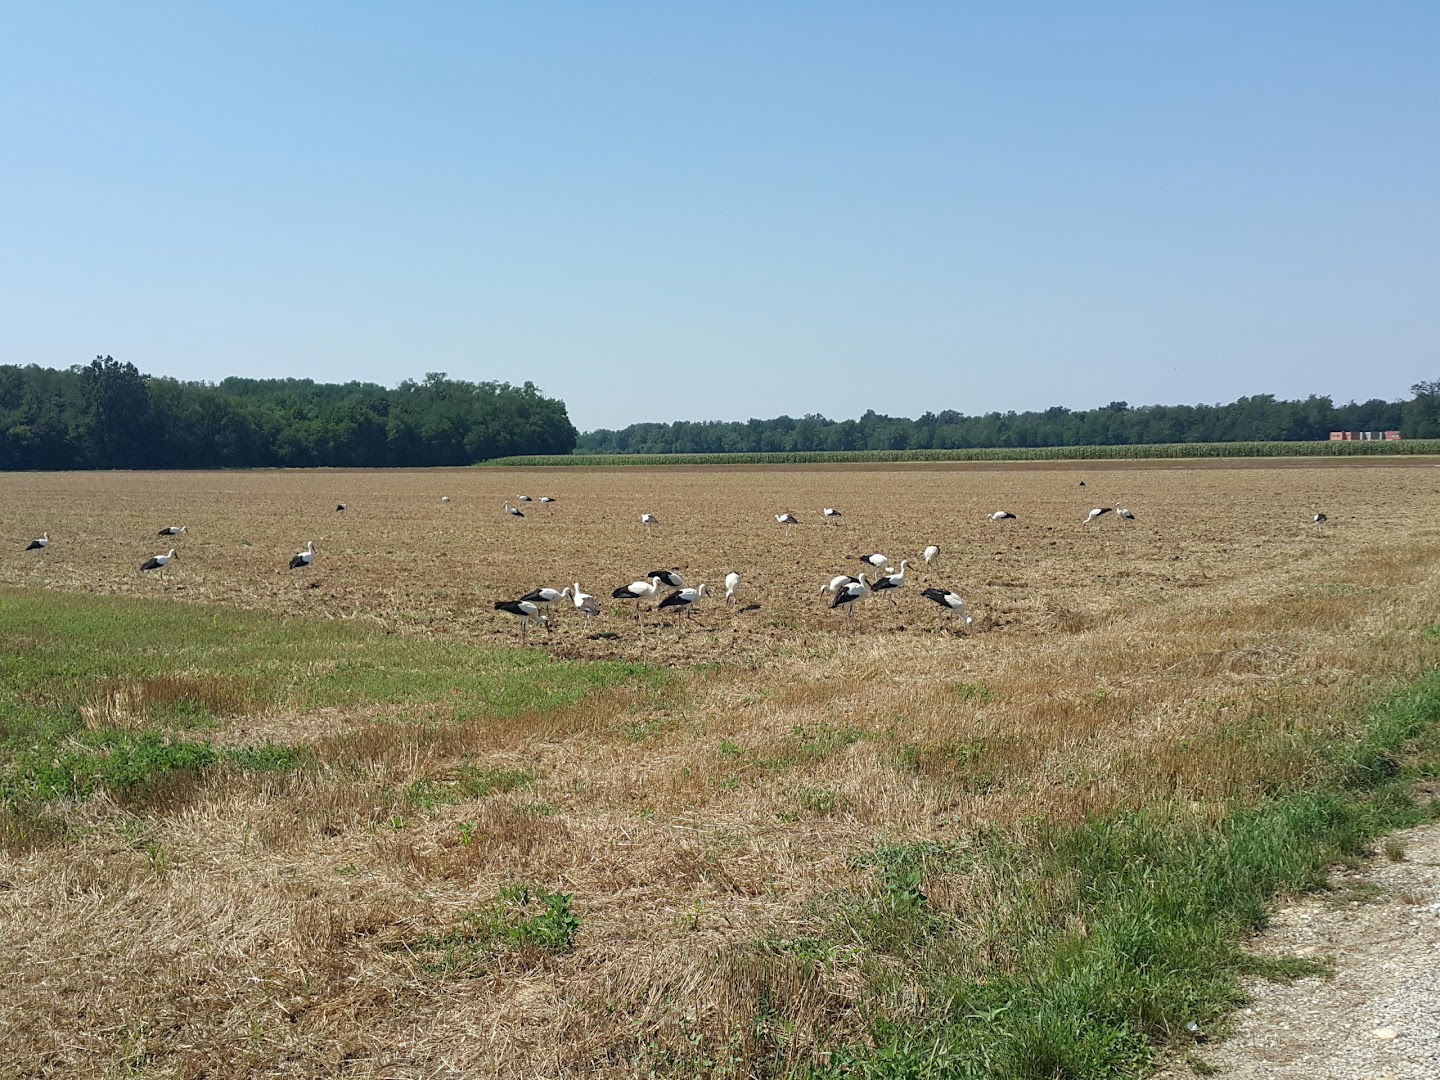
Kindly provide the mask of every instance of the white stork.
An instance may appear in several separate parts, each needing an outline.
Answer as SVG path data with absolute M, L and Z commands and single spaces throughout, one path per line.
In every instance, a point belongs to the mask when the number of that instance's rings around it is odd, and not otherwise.
M 659 524 L 659 519 L 656 515 L 647 512 L 640 515 L 640 521 L 644 526 L 648 535 L 651 533 L 652 527 Z
M 1106 514 L 1112 512 L 1111 508 L 1107 507 L 1095 507 L 1087 515 L 1084 524 L 1088 524 Z
M 776 521 L 786 528 L 786 534 L 788 535 L 792 527 L 799 524 L 798 520 L 793 513 L 787 511 L 781 514 L 774 515 Z
M 307 541 L 306 549 L 294 555 L 289 563 L 288 568 L 292 570 L 299 568 L 307 572 L 315 557 L 316 551 L 313 541 Z
M 922 595 L 938 604 L 950 612 L 961 617 L 968 626 L 973 620 L 966 610 L 964 600 L 957 594 L 948 590 L 937 588 L 929 588 L 923 591 Z
M 828 592 L 832 594 L 836 594 L 844 587 L 858 580 L 848 575 L 837 575 L 821 587 L 820 592 L 822 594 Z
M 902 560 L 900 568 L 897 572 L 884 575 L 878 578 L 870 587 L 871 591 L 876 593 L 898 589 L 903 586 L 906 578 L 907 560 Z M 891 597 L 892 603 L 895 598 Z
M 685 584 L 682 576 L 671 570 L 657 569 L 647 573 L 646 578 L 658 578 L 663 585 L 672 588 L 682 588 Z
M 336 512 L 342 512 L 346 510 L 346 504 L 342 502 L 336 505 Z
M 531 502 L 532 498 L 527 495 L 517 495 L 517 501 L 526 502 Z
M 442 496 L 440 501 L 443 503 L 447 503 L 451 502 L 450 496 Z
M 647 581 L 635 581 L 626 586 L 615 589 L 612 593 L 613 598 L 624 600 L 636 600 L 636 616 L 637 622 L 641 622 L 641 611 L 640 604 L 642 600 L 653 599 L 658 592 L 663 580 L 657 575 L 652 577 Z
M 693 606 L 706 595 L 707 586 L 703 583 L 695 588 L 684 588 L 672 593 L 661 601 L 657 610 L 663 610 L 667 608 L 677 608 L 683 610 L 687 613 L 687 617 L 693 615 Z
M 742 580 L 740 575 L 733 571 L 726 574 L 724 579 L 725 593 L 724 599 L 727 604 L 733 603 L 737 592 Z
M 550 628 L 549 620 L 537 604 L 524 600 L 517 601 L 499 601 L 494 604 L 495 610 L 507 612 L 518 617 L 520 621 L 522 642 L 525 639 L 528 629 L 528 623 L 531 618 L 538 618 L 548 632 Z
M 43 555 L 50 542 L 47 531 L 39 538 L 33 539 L 25 548 L 26 551 L 37 550 Z
M 831 507 L 826 507 L 822 509 L 822 514 L 825 521 L 828 524 L 833 521 L 838 523 L 839 519 L 844 516 L 838 509 Z
M 1311 520 L 1316 526 L 1318 530 L 1328 519 L 1326 513 L 1320 512 L 1313 515 Z
M 525 516 L 523 512 L 512 506 L 508 501 L 504 501 L 504 509 L 507 514 L 515 517 L 522 518 Z
M 187 532 L 187 526 L 176 526 L 172 525 L 161 529 L 156 535 L 160 537 L 165 537 L 183 535 Z
M 830 606 L 832 610 L 840 606 L 845 606 L 847 620 L 853 618 L 854 604 L 870 592 L 870 588 L 866 580 L 866 575 L 862 572 L 859 578 L 846 585 L 842 586 L 835 596 Z
M 998 521 L 1017 518 L 1015 514 L 1002 509 L 995 512 L 988 516 L 988 520 L 993 521 Z
M 922 555 L 924 562 L 928 565 L 940 556 L 942 550 L 936 545 L 929 545 L 923 550 Z
M 544 587 L 535 590 L 522 596 L 520 600 L 539 605 L 546 608 L 553 602 L 568 597 L 572 591 L 568 586 L 558 591 L 552 588 Z
M 889 569 L 890 563 L 888 557 L 879 553 L 874 553 L 869 555 L 860 557 L 860 561 L 868 564 L 872 567 L 877 569 L 884 568 Z
M 593 595 L 583 592 L 578 581 L 573 584 L 572 599 L 577 610 L 582 614 L 589 616 L 596 616 L 600 614 L 601 610 L 598 603 Z
M 142 564 L 139 569 L 143 572 L 153 570 L 163 570 L 171 561 L 177 557 L 176 553 L 176 549 L 172 547 L 166 554 L 155 555 Z
M 553 497 L 547 496 L 542 496 L 538 501 L 543 505 L 548 505 L 553 503 L 557 500 Z
M 1129 509 L 1122 507 L 1117 504 L 1115 511 L 1120 518 L 1130 521 L 1135 521 L 1136 519 L 1134 514 Z

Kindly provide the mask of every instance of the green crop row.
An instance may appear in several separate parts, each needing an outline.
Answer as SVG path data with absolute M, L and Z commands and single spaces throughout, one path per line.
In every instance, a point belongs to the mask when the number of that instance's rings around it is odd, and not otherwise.
M 546 455 L 503 457 L 481 462 L 483 466 L 533 467 L 574 466 L 813 464 L 970 461 L 1022 461 L 1372 456 L 1377 455 L 1440 455 L 1440 438 L 1390 441 L 1352 441 L 1186 443 L 1049 447 L 751 453 L 584 455 Z

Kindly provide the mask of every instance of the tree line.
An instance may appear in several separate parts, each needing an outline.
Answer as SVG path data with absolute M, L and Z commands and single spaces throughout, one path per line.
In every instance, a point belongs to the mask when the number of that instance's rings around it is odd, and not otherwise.
M 0 470 L 103 468 L 196 468 L 294 466 L 421 466 L 464 465 L 488 458 L 515 454 L 570 453 L 578 438 L 563 401 L 543 396 L 532 383 L 468 382 L 433 373 L 391 389 L 372 383 L 325 384 L 308 379 L 227 378 L 216 385 L 145 375 L 133 365 L 100 355 L 88 364 L 61 370 L 0 364 Z
M 914 450 L 1213 442 L 1326 440 L 1332 430 L 1399 430 L 1405 438 L 1440 438 L 1440 381 L 1415 383 L 1410 400 L 1390 402 L 1378 399 L 1336 406 L 1330 397 L 1313 395 L 1303 400 L 1278 400 L 1272 395 L 1254 395 L 1226 404 L 1131 406 L 1122 400 L 1091 410 L 1073 410 L 1058 405 L 1042 411 L 991 413 L 971 417 L 952 410 L 928 412 L 915 419 L 888 416 L 868 410 L 860 419 L 832 420 L 818 414 L 762 420 L 655 423 L 638 423 L 619 430 L 601 429 L 581 434 L 574 452 L 585 454 L 640 454 Z

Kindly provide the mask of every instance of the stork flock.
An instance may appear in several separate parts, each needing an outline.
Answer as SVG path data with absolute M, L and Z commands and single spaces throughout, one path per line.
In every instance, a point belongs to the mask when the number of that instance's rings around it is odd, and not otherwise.
M 906 584 L 910 560 L 902 558 L 897 570 L 887 555 L 876 552 L 858 557 L 868 569 L 856 575 L 838 574 L 820 586 L 820 594 L 830 594 L 830 609 L 844 609 L 847 622 L 852 621 L 859 602 L 870 596 L 887 596 L 893 604 L 897 592 Z M 613 590 L 610 597 L 623 602 L 634 601 L 636 623 L 643 628 L 643 604 L 660 596 L 662 589 L 673 589 L 656 604 L 656 612 L 670 611 L 692 615 L 697 604 L 708 595 L 707 584 L 689 587 L 676 569 L 661 569 Z M 518 618 L 522 641 L 533 619 L 550 631 L 549 608 L 568 599 L 580 616 L 594 617 L 601 613 L 600 603 L 577 582 L 563 588 L 540 587 L 515 600 L 496 601 L 494 609 Z M 940 607 L 945 613 L 969 626 L 974 621 L 961 596 L 951 588 L 929 587 L 920 594 Z M 1128 508 L 1118 505 L 1092 508 L 1081 522 L 1087 526 L 1108 514 L 1133 524 L 1137 516 Z M 300 570 L 304 577 L 318 553 L 312 540 L 288 562 L 288 570 Z M 180 556 L 173 545 L 166 553 L 154 555 L 139 566 L 141 572 L 162 571 Z M 724 576 L 724 604 L 736 604 L 743 577 L 733 570 Z M 772 515 L 788 536 L 801 522 L 793 511 Z M 28 543 L 25 549 L 44 555 L 52 543 L 48 531 Z M 940 547 L 931 543 L 918 554 L 928 568 L 942 555 Z M 834 506 L 819 511 L 824 525 L 838 525 L 844 515 Z M 661 524 L 658 516 L 647 511 L 638 518 L 649 536 Z M 169 524 L 156 534 L 163 538 L 185 537 L 189 527 Z M 1015 521 L 1018 515 L 1001 508 L 986 516 L 990 522 Z M 512 519 L 523 519 L 526 514 L 506 499 L 501 510 Z M 1309 518 L 1319 530 L 1329 519 L 1320 511 Z M 537 502 L 548 507 L 558 500 L 544 495 Z M 533 503 L 531 496 L 519 495 L 516 502 Z M 344 502 L 336 504 L 337 513 L 348 509 Z M 443 496 L 440 502 L 450 504 L 450 496 Z

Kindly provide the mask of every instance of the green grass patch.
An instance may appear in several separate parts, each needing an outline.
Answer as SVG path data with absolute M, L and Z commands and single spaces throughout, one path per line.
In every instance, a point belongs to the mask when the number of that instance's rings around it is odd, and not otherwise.
M 501 954 L 537 955 L 567 951 L 572 948 L 582 922 L 572 909 L 572 895 L 521 884 L 505 887 L 490 906 L 466 913 L 454 927 L 400 946 L 416 956 L 423 972 L 442 978 L 466 978 L 490 974 Z
M 871 1044 L 839 1048 L 810 1080 L 937 1078 L 1110 1078 L 1142 1075 L 1154 1062 L 1157 1047 L 1186 1045 L 1188 1022 L 1210 1031 L 1242 1000 L 1241 974 L 1288 979 L 1329 972 L 1325 961 L 1257 958 L 1242 951 L 1244 937 L 1264 925 L 1276 895 L 1322 888 L 1329 865 L 1366 854 L 1385 832 L 1422 821 L 1435 812 L 1417 807 L 1408 794 L 1417 780 L 1440 775 L 1440 675 L 1372 713 L 1360 738 L 1326 751 L 1327 778 L 1318 790 L 1288 790 L 1258 803 L 1236 806 L 1216 823 L 1180 807 L 1108 817 L 1070 826 L 1037 821 L 1015 834 L 979 833 L 953 848 L 930 844 L 884 847 L 853 862 L 870 872 L 870 887 L 824 902 L 831 921 L 818 949 L 850 948 L 867 980 Z M 945 874 L 957 882 L 985 882 L 972 907 L 936 912 L 930 884 Z M 930 1002 L 920 1017 L 897 1014 L 891 1003 L 903 997 Z
M 101 788 L 134 793 L 164 775 L 202 772 L 222 763 L 245 770 L 293 769 L 309 759 L 305 751 L 276 746 L 217 748 L 188 734 L 221 726 L 227 718 L 269 709 L 311 710 L 328 706 L 424 703 L 440 721 L 567 707 L 595 690 L 623 684 L 664 684 L 665 672 L 635 663 L 555 661 L 539 650 L 475 648 L 461 643 L 395 636 L 348 622 L 295 619 L 164 600 L 94 597 L 35 590 L 2 589 L 0 593 L 0 804 L 13 808 L 62 796 L 83 797 Z M 473 771 L 411 792 L 411 802 L 457 801 L 532 782 L 529 774 Z
M 828 464 L 911 462 L 1244 458 L 1269 457 L 1327 457 L 1421 455 L 1440 454 L 1440 439 L 1416 439 L 1395 441 L 1347 442 L 1314 441 L 1292 442 L 1276 441 L 951 449 L 750 453 L 650 454 L 587 454 L 514 456 L 493 459 L 478 463 L 481 467 L 596 467 L 669 465 Z

